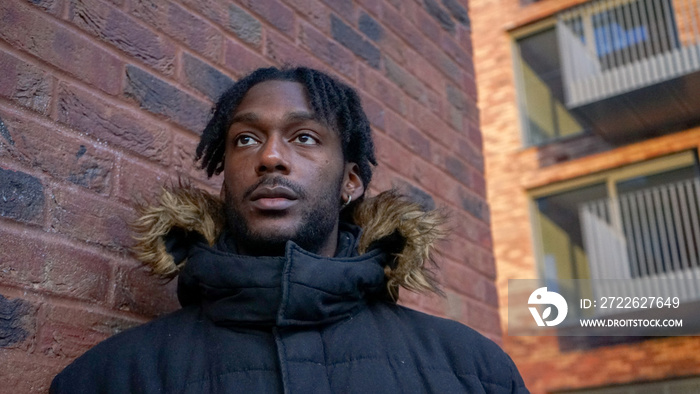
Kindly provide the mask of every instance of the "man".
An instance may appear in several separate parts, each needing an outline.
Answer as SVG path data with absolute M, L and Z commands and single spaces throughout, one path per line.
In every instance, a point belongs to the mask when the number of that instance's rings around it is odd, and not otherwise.
M 365 199 L 375 160 L 369 124 L 354 90 L 316 70 L 267 68 L 256 71 L 239 81 L 220 98 L 196 152 L 209 176 L 224 171 L 220 200 L 187 186 L 165 192 L 158 206 L 146 209 L 139 224 L 139 257 L 161 275 L 178 275 L 178 296 L 183 308 L 179 311 L 106 340 L 75 361 L 53 380 L 52 392 L 158 393 L 163 392 L 205 393 L 466 392 L 514 393 L 527 391 L 512 361 L 497 345 L 459 323 L 423 314 L 395 304 L 400 286 L 413 291 L 436 290 L 434 279 L 424 265 L 439 231 L 440 214 L 422 211 L 419 206 L 390 191 Z

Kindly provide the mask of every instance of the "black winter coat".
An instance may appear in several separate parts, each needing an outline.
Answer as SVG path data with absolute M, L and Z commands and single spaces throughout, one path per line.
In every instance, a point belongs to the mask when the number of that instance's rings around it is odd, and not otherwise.
M 187 246 L 187 263 L 179 275 L 178 296 L 184 308 L 169 315 L 117 335 L 101 343 L 76 360 L 55 378 L 51 387 L 51 393 L 452 393 L 526 393 L 527 389 L 511 359 L 494 343 L 473 330 L 456 322 L 431 316 L 397 305 L 387 293 L 385 268 L 391 259 L 383 247 L 375 247 L 358 256 L 359 228 L 344 225 L 339 238 L 339 251 L 333 259 L 308 253 L 289 241 L 284 257 L 252 257 L 232 254 L 224 236 L 212 247 L 202 240 Z

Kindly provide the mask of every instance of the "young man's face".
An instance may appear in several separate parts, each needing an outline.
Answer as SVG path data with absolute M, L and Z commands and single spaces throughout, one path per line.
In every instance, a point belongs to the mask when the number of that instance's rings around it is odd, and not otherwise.
M 283 253 L 286 241 L 290 239 L 309 251 L 329 256 L 335 253 L 339 213 L 342 201 L 350 194 L 356 199 L 363 193 L 362 185 L 356 172 L 357 165 L 344 162 L 340 137 L 338 132 L 317 121 L 308 103 L 303 85 L 295 82 L 274 80 L 260 83 L 250 89 L 237 107 L 226 141 L 223 196 L 225 203 L 229 228 L 233 231 L 240 254 L 277 255 Z

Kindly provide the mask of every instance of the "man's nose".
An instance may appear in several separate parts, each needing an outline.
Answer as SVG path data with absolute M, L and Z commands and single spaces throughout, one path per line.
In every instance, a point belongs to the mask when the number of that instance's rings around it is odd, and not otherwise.
M 280 172 L 284 174 L 288 173 L 290 168 L 288 160 L 289 152 L 284 140 L 281 136 L 273 135 L 265 141 L 259 154 L 260 154 L 257 170 L 259 175 L 270 172 Z

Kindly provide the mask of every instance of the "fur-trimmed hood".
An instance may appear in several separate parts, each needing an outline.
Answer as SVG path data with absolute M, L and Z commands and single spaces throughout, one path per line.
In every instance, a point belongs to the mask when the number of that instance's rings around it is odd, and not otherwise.
M 390 190 L 373 197 L 368 197 L 355 204 L 353 222 L 363 229 L 357 250 L 361 254 L 374 247 L 380 247 L 395 257 L 384 269 L 389 294 L 397 300 L 399 287 L 418 292 L 439 291 L 434 275 L 429 268 L 435 242 L 445 235 L 443 227 L 445 215 L 438 210 L 424 211 L 421 206 L 394 190 Z M 198 234 L 211 245 L 215 243 L 224 226 L 223 202 L 218 197 L 188 185 L 181 185 L 176 187 L 164 188 L 156 204 L 140 206 L 139 217 L 133 225 L 136 242 L 134 249 L 137 258 L 150 267 L 154 274 L 164 277 L 175 277 L 187 261 L 172 256 L 172 245 L 166 245 L 173 230 L 188 234 Z

